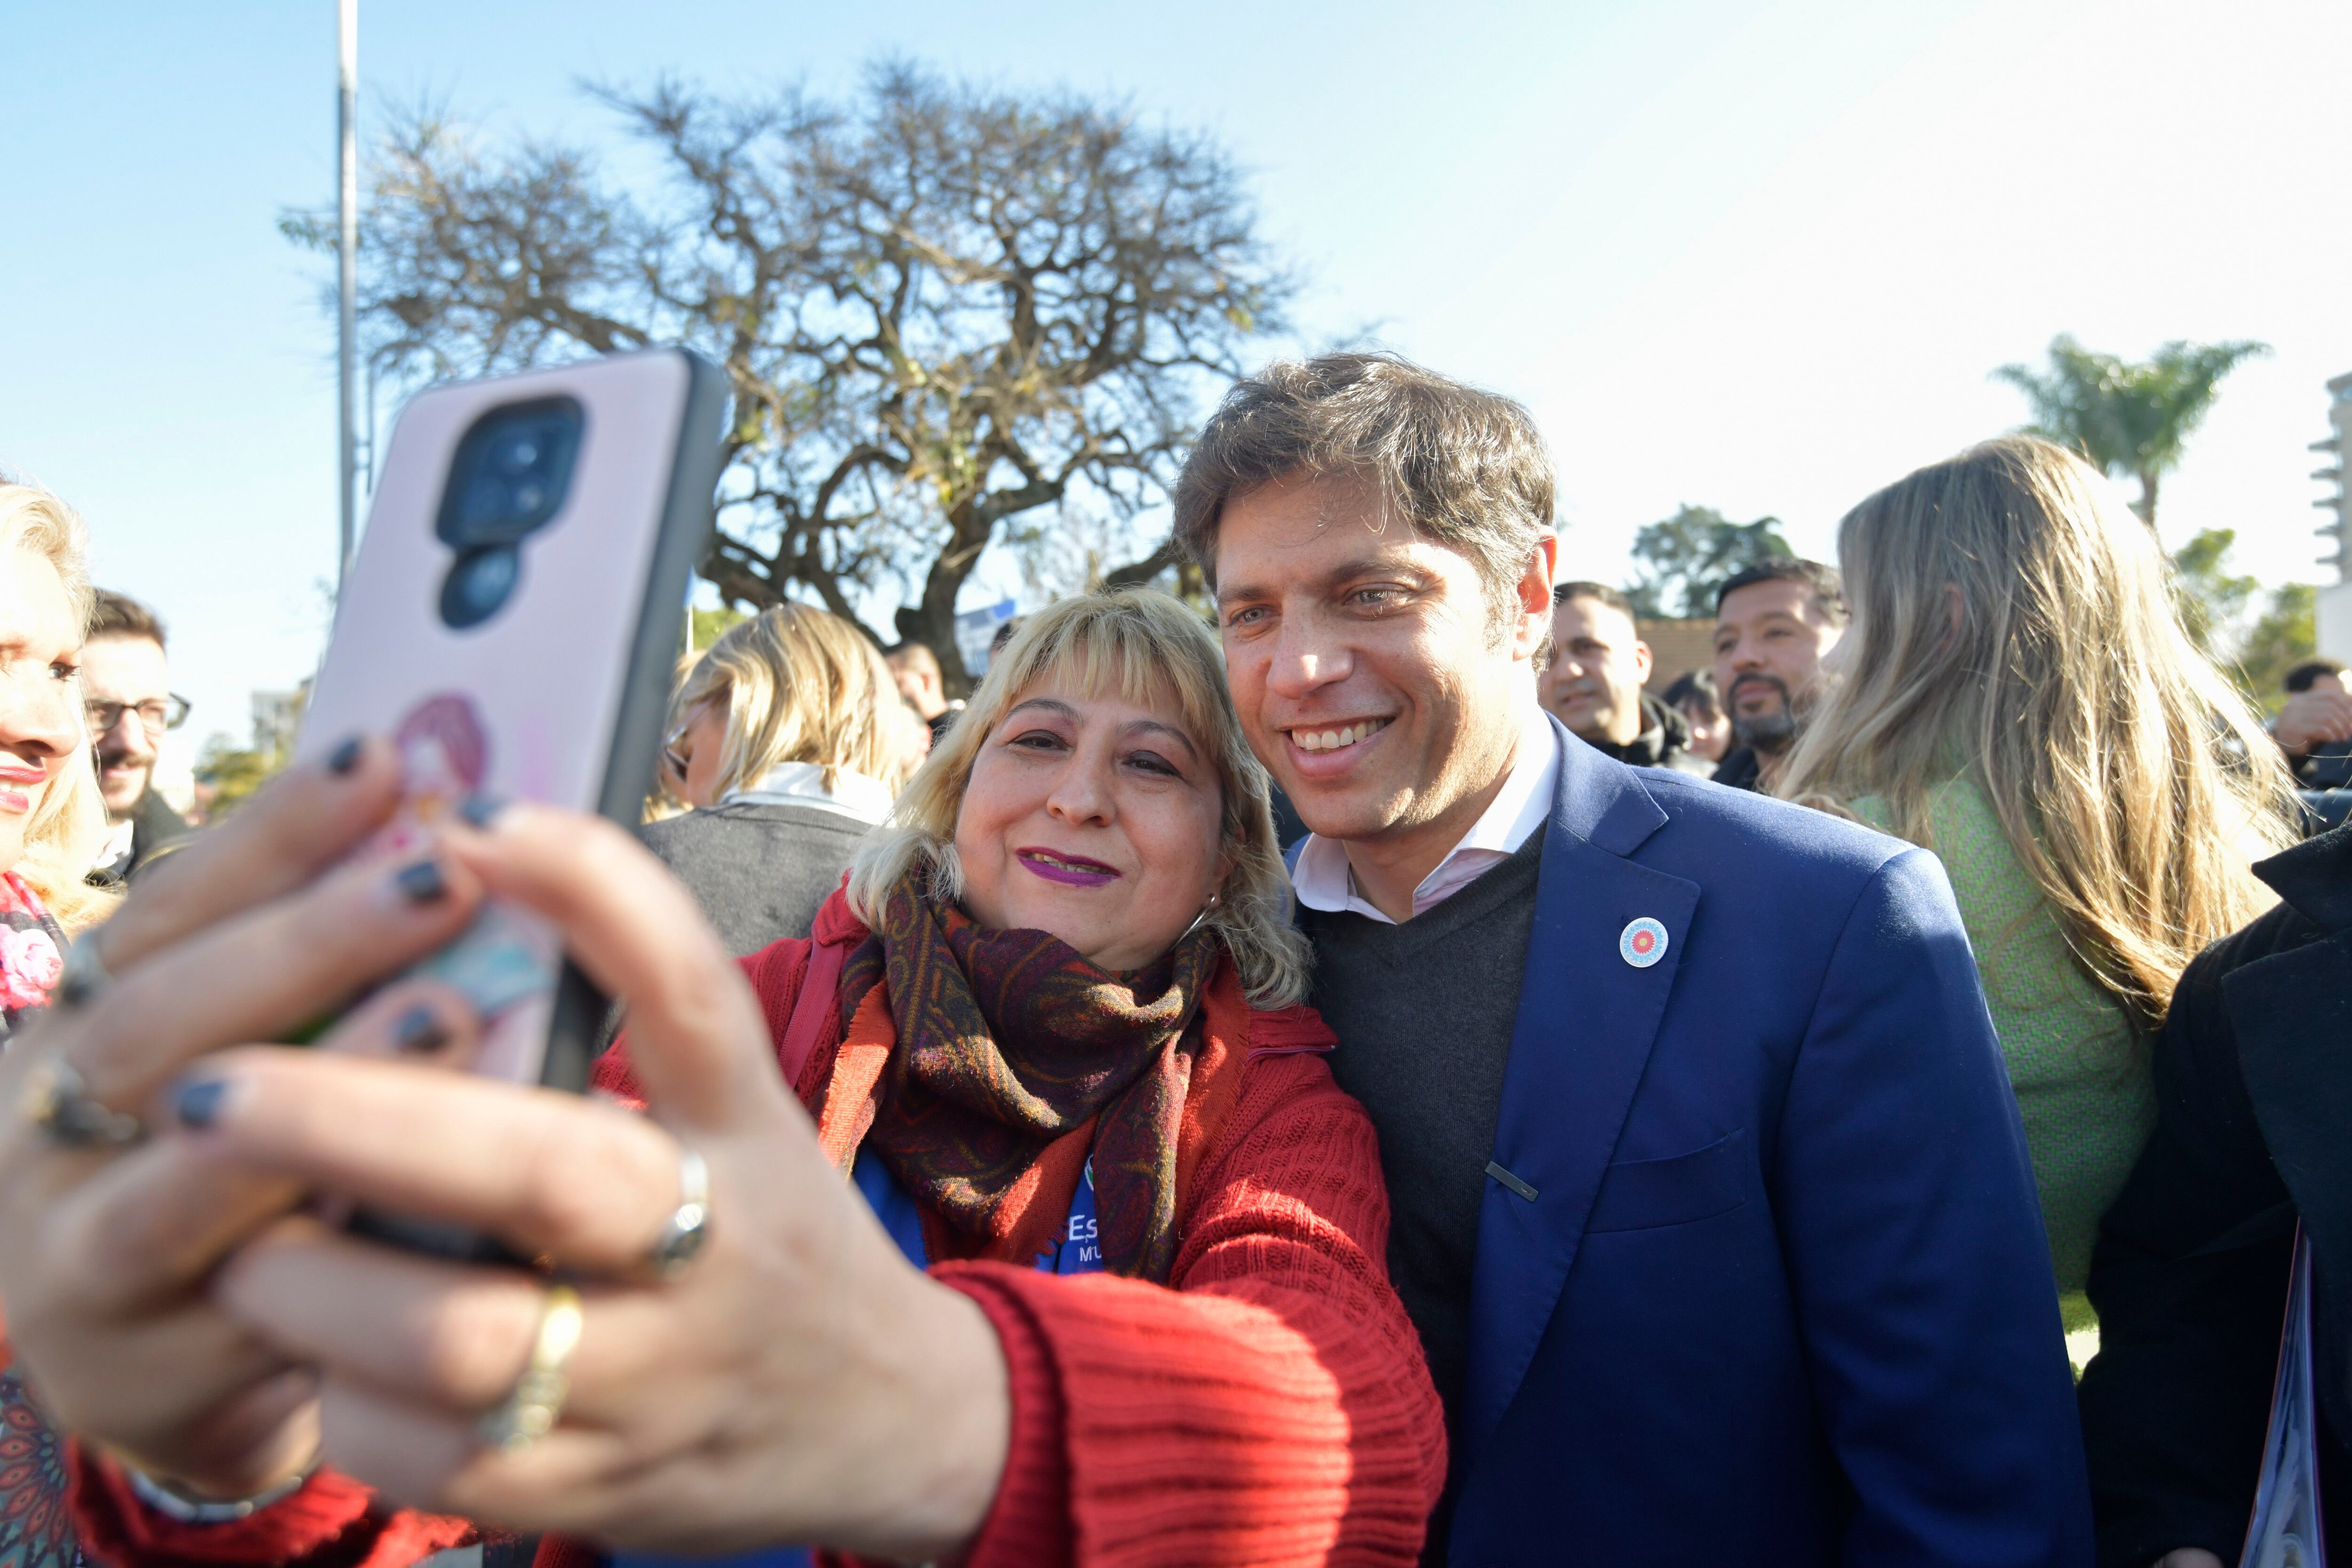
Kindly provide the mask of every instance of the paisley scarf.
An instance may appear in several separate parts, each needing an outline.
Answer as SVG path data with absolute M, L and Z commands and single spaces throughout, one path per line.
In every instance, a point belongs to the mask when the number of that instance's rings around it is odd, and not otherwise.
M 1174 1262 L 1177 1145 L 1192 1066 L 1201 1044 L 1200 1001 L 1223 954 L 1220 939 L 1207 927 L 1197 927 L 1150 968 L 1124 975 L 1096 967 L 1062 941 L 1040 931 L 984 931 L 960 910 L 918 893 L 911 879 L 892 891 L 878 925 L 845 963 L 839 991 L 845 1029 L 876 984 L 885 984 L 898 1037 L 870 1107 L 872 1121 L 863 1139 L 926 1212 L 931 1256 L 1025 1260 L 1060 1226 L 1090 1155 L 1105 1270 L 1161 1283 Z

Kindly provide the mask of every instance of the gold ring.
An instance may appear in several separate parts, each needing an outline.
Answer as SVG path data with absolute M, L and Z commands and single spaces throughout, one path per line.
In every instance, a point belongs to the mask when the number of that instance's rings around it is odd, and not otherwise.
M 487 1445 L 510 1454 L 523 1451 L 551 1430 L 557 1423 L 569 1393 L 568 1363 L 579 1342 L 584 1320 L 582 1299 L 572 1286 L 556 1283 L 547 1293 L 529 1363 L 506 1400 L 480 1418 L 477 1430 Z

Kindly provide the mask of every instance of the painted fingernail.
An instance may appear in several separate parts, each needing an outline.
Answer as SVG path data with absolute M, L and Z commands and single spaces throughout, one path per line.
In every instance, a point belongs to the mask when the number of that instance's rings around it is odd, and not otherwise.
M 183 1126 L 192 1129 L 206 1129 L 215 1122 L 225 1101 L 229 1086 L 226 1079 L 215 1078 L 199 1078 L 182 1082 L 173 1092 L 173 1114 Z
M 363 745 L 362 739 L 355 735 L 345 738 L 335 747 L 327 759 L 327 765 L 331 773 L 339 776 L 347 775 L 356 767 L 362 754 Z
M 403 1053 L 419 1055 L 437 1051 L 451 1039 L 451 1031 L 431 1007 L 420 1004 L 404 1010 L 394 1022 L 391 1032 L 394 1047 Z
M 485 792 L 469 795 L 458 806 L 458 815 L 470 825 L 478 829 L 488 829 L 495 819 L 505 808 L 508 803 L 504 797 Z
M 436 861 L 428 859 L 416 862 L 403 868 L 395 876 L 394 880 L 402 896 L 414 904 L 430 904 L 442 899 L 447 891 L 446 879 Z

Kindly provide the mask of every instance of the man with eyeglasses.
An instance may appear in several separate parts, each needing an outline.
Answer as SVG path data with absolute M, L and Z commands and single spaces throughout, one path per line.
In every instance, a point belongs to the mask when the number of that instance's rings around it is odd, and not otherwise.
M 91 871 L 94 878 L 130 878 L 193 829 L 151 786 L 161 737 L 184 721 L 188 702 L 168 691 L 164 626 L 150 608 L 125 595 L 100 589 L 79 671 L 100 784 L 111 831 Z

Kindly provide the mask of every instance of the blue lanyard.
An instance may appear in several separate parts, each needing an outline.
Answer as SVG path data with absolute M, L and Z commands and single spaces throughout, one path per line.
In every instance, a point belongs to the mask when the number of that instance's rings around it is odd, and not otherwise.
M 853 1182 L 908 1259 L 920 1268 L 929 1262 L 923 1238 L 919 1209 L 880 1159 L 861 1149 L 854 1163 Z M 1038 1255 L 1034 1266 L 1040 1270 L 1066 1276 L 1103 1271 L 1097 1220 L 1095 1192 L 1089 1159 L 1075 1192 L 1065 1227 L 1053 1247 Z

